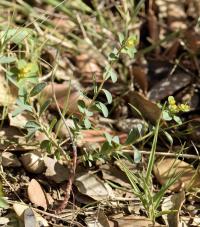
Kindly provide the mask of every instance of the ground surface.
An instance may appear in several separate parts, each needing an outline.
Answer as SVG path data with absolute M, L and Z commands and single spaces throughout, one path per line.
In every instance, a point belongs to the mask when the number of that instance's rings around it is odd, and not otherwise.
M 73 1 L 41 0 L 25 1 L 8 1 L 0 0 L 0 97 L 1 121 L 0 140 L 1 158 L 0 181 L 1 185 L 0 196 L 0 226 L 59 226 L 118 227 L 165 226 L 175 227 L 182 226 L 200 226 L 200 170 L 199 166 L 200 124 L 199 94 L 200 84 L 200 6 L 199 0 L 173 0 L 167 1 L 157 0 L 135 1 L 131 0 L 117 1 L 110 0 L 100 1 L 75 0 Z

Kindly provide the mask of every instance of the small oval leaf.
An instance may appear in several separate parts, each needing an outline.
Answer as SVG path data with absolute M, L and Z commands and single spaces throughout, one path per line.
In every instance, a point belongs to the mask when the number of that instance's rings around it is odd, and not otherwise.
M 33 88 L 30 92 L 30 97 L 36 96 L 37 95 L 44 89 L 47 84 L 44 82 L 38 84 L 34 87 Z
M 112 102 L 112 95 L 108 90 L 104 89 L 101 90 L 105 93 L 108 103 L 111 104 Z
M 106 105 L 101 102 L 96 102 L 96 107 L 103 113 L 104 117 L 108 117 L 108 110 L 106 106 Z

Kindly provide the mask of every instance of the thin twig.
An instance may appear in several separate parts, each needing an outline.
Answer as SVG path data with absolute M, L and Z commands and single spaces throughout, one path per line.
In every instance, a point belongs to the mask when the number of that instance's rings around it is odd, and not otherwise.
M 186 154 L 181 154 L 171 153 L 159 152 L 155 152 L 155 155 L 159 156 L 174 157 L 178 157 L 192 159 L 200 160 L 200 156 L 196 155 Z M 151 151 L 140 151 L 140 153 L 146 155 L 150 155 Z M 132 153 L 133 155 L 134 150 L 122 150 L 122 152 L 127 153 Z
M 53 99 L 54 101 L 59 114 L 67 130 L 69 137 L 70 140 L 72 145 L 72 157 L 73 155 L 72 162 L 72 168 L 70 172 L 70 174 L 67 185 L 66 186 L 65 196 L 62 202 L 57 210 L 59 212 L 63 210 L 67 205 L 70 197 L 73 183 L 75 175 L 76 168 L 77 162 L 77 148 L 75 143 L 74 138 L 70 130 L 70 129 L 66 123 L 65 119 L 61 111 L 58 103 L 56 97 L 54 85 L 54 73 L 52 73 L 51 80 L 52 91 L 53 95 Z M 56 67 L 53 69 L 56 70 Z

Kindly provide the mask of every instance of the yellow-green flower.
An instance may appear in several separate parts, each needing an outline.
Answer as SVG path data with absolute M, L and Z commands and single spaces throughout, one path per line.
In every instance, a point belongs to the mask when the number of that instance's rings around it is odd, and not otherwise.
M 179 111 L 179 107 L 175 104 L 171 105 L 168 106 L 168 107 L 171 112 L 174 113 L 178 113 Z
M 24 78 L 30 73 L 32 66 L 32 64 L 30 63 L 28 64 L 24 67 L 19 70 L 18 79 L 20 79 Z
M 168 99 L 169 105 L 175 105 L 176 103 L 176 102 L 173 96 L 169 96 Z
M 137 37 L 136 36 L 132 36 L 128 38 L 125 43 L 125 47 L 128 48 L 132 48 L 136 46 L 137 42 Z
M 190 106 L 186 104 L 180 104 L 178 107 L 180 111 L 184 112 L 188 112 L 190 110 Z

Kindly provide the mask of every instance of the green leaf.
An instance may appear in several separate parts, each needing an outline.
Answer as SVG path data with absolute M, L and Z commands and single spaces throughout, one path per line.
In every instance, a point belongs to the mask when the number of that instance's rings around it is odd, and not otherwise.
M 0 197 L 0 208 L 6 209 L 10 206 L 9 205 L 6 200 L 2 197 Z
M 51 141 L 47 140 L 43 140 L 40 145 L 41 150 L 42 149 L 45 149 L 50 155 L 51 153 L 52 144 Z
M 33 120 L 29 121 L 28 121 L 25 126 L 25 127 L 27 130 L 32 129 L 36 129 L 37 131 L 40 127 L 40 125 L 35 121 L 31 121 Z
M 136 48 L 124 48 L 121 50 L 121 54 L 122 53 L 129 55 L 130 58 L 134 58 L 136 52 L 137 52 Z
M 142 155 L 141 157 L 141 152 L 136 148 L 134 146 L 134 162 L 136 163 L 140 163 L 141 159 Z
M 112 102 L 112 95 L 108 90 L 104 89 L 101 90 L 105 93 L 108 103 L 111 104 Z
M 48 130 L 49 132 L 50 133 L 51 133 L 54 127 L 57 122 L 57 119 L 54 115 L 54 118 L 52 120 Z
M 120 143 L 119 137 L 118 136 L 114 136 L 112 139 L 112 140 L 114 143 L 119 145 Z
M 55 152 L 56 159 L 59 160 L 60 160 L 61 156 L 61 152 L 58 148 Z
M 28 121 L 25 126 L 26 130 L 27 128 L 28 133 L 26 137 L 27 139 L 31 139 L 35 134 L 35 132 L 41 128 L 39 124 L 37 122 L 33 121 Z
M 101 102 L 96 102 L 95 106 L 103 113 L 104 117 L 108 117 L 108 110 L 106 106 L 106 105 Z
M 171 121 L 172 119 L 172 118 L 169 112 L 165 110 L 162 112 L 162 118 L 166 121 Z
M 17 107 L 12 113 L 12 117 L 15 117 L 19 114 L 26 110 L 30 112 L 31 112 L 33 111 L 32 106 L 29 105 L 24 103 L 23 100 L 18 98 L 16 101 Z
M 85 113 L 85 110 L 86 106 L 84 101 L 82 100 L 78 100 L 77 105 L 78 103 L 78 108 L 81 113 Z
M 111 147 L 107 141 L 102 145 L 100 153 L 105 153 L 111 150 L 112 150 L 112 145 Z
M 17 28 L 15 29 L 8 29 L 4 31 L 1 32 L 1 38 L 3 41 L 4 42 L 13 42 L 17 44 L 23 43 L 22 42 L 25 38 L 31 34 L 33 34 L 33 30 L 26 28 Z
M 106 139 L 110 146 L 112 146 L 112 139 L 113 139 L 111 135 L 109 133 L 105 132 L 104 134 Z
M 91 127 L 91 123 L 88 118 L 84 118 L 84 125 L 86 129 L 92 128 Z
M 39 115 L 40 117 L 44 111 L 45 112 L 49 105 L 50 105 L 52 101 L 53 100 L 49 99 L 47 100 L 41 105 Z
M 118 32 L 118 35 L 119 41 L 122 46 L 123 43 L 125 38 L 124 34 L 120 32 L 119 34 Z
M 113 52 L 111 52 L 108 57 L 108 60 L 111 61 L 116 61 L 117 60 L 119 56 Z
M 125 143 L 126 145 L 131 144 L 137 141 L 137 139 L 141 138 L 140 137 L 140 132 L 138 128 L 133 128 L 130 132 L 127 139 Z
M 93 112 L 92 112 L 87 109 L 85 109 L 85 114 L 88 118 L 89 117 L 93 116 Z
M 182 122 L 181 118 L 177 116 L 173 116 L 173 120 L 180 125 L 182 124 Z
M 20 114 L 26 109 L 19 107 L 15 109 L 12 113 L 12 117 L 15 117 Z
M 108 66 L 105 68 L 106 70 L 104 74 L 104 77 L 106 80 L 110 78 L 111 78 L 111 79 L 114 84 L 117 80 L 117 76 L 115 72 L 111 67 L 112 66 Z
M 170 143 L 171 146 L 173 143 L 173 139 L 171 135 L 166 131 L 164 131 L 164 133 L 167 139 Z
M 8 64 L 16 61 L 18 59 L 16 57 L 12 56 L 0 56 L 0 64 Z
M 45 88 L 47 84 L 44 82 L 38 84 L 34 87 L 33 88 L 30 92 L 30 97 L 36 96 L 38 94 Z

